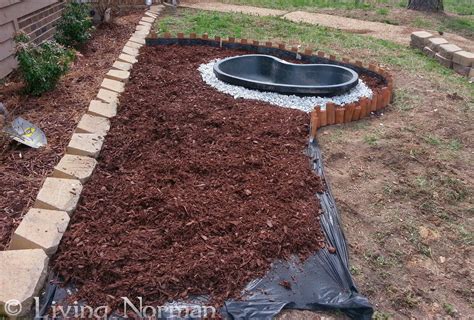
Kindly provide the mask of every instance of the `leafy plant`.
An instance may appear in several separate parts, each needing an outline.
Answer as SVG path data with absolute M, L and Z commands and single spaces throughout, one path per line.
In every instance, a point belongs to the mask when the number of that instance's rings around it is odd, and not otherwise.
M 54 89 L 61 76 L 67 72 L 69 65 L 75 57 L 74 51 L 66 48 L 54 41 L 46 41 L 39 45 L 29 43 L 29 37 L 24 34 L 20 34 L 15 37 L 15 41 L 17 42 L 16 55 L 19 65 L 20 72 L 25 82 L 25 91 L 30 94 L 39 95 L 47 91 Z
M 57 25 L 57 30 L 55 36 L 56 41 L 64 46 L 73 47 L 77 47 L 82 45 L 88 41 L 91 37 L 91 32 L 93 28 L 93 24 L 90 15 L 90 7 L 86 4 L 82 3 L 70 2 L 66 6 L 63 12 L 62 16 Z

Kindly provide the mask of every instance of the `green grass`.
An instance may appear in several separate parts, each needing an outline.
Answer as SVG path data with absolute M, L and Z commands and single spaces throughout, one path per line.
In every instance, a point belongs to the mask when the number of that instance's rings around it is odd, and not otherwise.
M 374 320 L 387 320 L 392 319 L 392 315 L 389 313 L 384 312 L 380 311 L 375 311 L 372 318 Z
M 377 13 L 380 15 L 389 15 L 387 14 L 391 11 L 387 8 L 379 8 L 378 10 L 377 8 Z
M 372 3 L 362 0 L 356 1 L 358 0 L 222 0 L 221 2 L 234 4 L 249 5 L 261 7 L 271 8 L 278 9 L 291 9 L 314 8 L 335 8 L 352 9 L 356 8 L 361 9 L 366 9 L 373 8 Z
M 409 111 L 415 108 L 416 103 L 419 98 L 419 97 L 412 92 L 405 88 L 400 88 L 397 92 L 396 96 L 395 97 L 395 104 L 400 111 Z
M 424 138 L 426 142 L 434 146 L 438 146 L 442 144 L 442 140 L 438 137 L 434 135 L 430 134 L 428 136 Z
M 445 10 L 449 12 L 453 12 L 462 15 L 474 15 L 474 1 L 472 0 L 444 0 Z
M 378 135 L 374 134 L 365 134 L 363 138 L 364 142 L 371 146 L 377 146 L 379 138 Z
M 391 14 L 391 9 L 399 8 L 406 8 L 408 0 L 217 0 L 223 3 L 254 6 L 291 11 L 295 10 L 312 11 L 320 9 L 338 9 L 349 10 L 353 14 L 344 13 L 340 13 L 342 16 L 347 15 L 353 18 L 359 18 L 364 20 L 375 21 L 395 25 L 403 24 L 419 28 L 434 30 L 434 31 L 459 33 L 460 35 L 472 38 L 474 35 L 474 0 L 444 0 L 445 8 L 446 12 L 456 13 L 460 15 L 464 15 L 467 17 L 461 17 L 450 15 L 444 15 L 436 16 L 419 14 L 421 15 L 410 20 L 403 20 L 399 21 L 397 13 Z M 359 10 L 368 10 L 374 12 L 363 18 L 359 17 L 365 15 Z
M 373 9 L 380 5 L 389 6 L 395 8 L 401 8 L 406 7 L 408 0 L 223 0 L 220 2 L 236 4 L 249 5 L 270 8 L 290 10 L 294 9 L 311 8 L 332 8 L 355 9 Z M 444 0 L 445 10 L 451 12 L 463 15 L 474 15 L 474 0 Z
M 398 44 L 388 41 L 360 35 L 348 33 L 339 30 L 308 24 L 291 22 L 278 17 L 260 17 L 234 13 L 220 13 L 214 12 L 185 9 L 180 11 L 180 15 L 166 16 L 159 20 L 156 27 L 158 33 L 169 32 L 173 34 L 180 32 L 189 33 L 194 32 L 198 34 L 208 33 L 210 37 L 218 36 L 243 38 L 261 40 L 269 40 L 289 42 L 294 41 L 308 47 L 341 57 L 341 51 L 348 55 L 358 51 L 362 53 L 366 62 L 373 61 L 387 65 L 391 67 L 408 71 L 412 73 L 423 73 L 428 74 L 442 87 L 448 85 L 462 95 L 472 96 L 474 102 L 474 90 L 463 77 L 455 76 L 453 71 L 442 66 L 435 60 L 428 58 L 420 52 Z
M 443 308 L 447 314 L 451 316 L 455 316 L 456 312 L 455 311 L 455 307 L 451 304 L 447 303 L 443 303 Z
M 433 28 L 433 25 L 430 20 L 424 19 L 421 17 L 416 17 L 412 22 L 413 25 L 419 28 Z
M 470 33 L 474 34 L 474 19 L 470 18 L 458 17 L 454 17 L 456 18 L 452 18 L 444 20 L 441 26 L 444 28 L 456 31 L 466 31 Z

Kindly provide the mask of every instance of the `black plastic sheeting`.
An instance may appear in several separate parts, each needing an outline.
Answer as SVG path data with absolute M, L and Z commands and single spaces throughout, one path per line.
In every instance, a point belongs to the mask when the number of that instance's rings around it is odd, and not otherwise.
M 320 149 L 315 139 L 308 147 L 308 155 L 311 159 L 312 167 L 321 178 L 325 186 L 325 192 L 317 195 L 321 205 L 322 213 L 320 221 L 328 243 L 336 249 L 336 253 L 332 254 L 328 252 L 327 248 L 321 249 L 302 264 L 298 261 L 278 262 L 273 265 L 270 271 L 264 278 L 254 281 L 247 287 L 248 295 L 244 297 L 244 301 L 230 301 L 225 303 L 224 310 L 232 319 L 269 319 L 275 316 L 283 309 L 295 309 L 321 311 L 327 310 L 331 311 L 340 310 L 353 319 L 372 319 L 373 309 L 367 298 L 359 294 L 350 274 L 347 247 L 339 216 L 331 190 L 324 175 L 323 164 Z M 281 281 L 287 281 L 292 285 L 290 290 L 281 285 Z
M 342 228 L 338 211 L 330 187 L 325 178 L 321 153 L 316 140 L 309 143 L 307 154 L 310 158 L 312 167 L 321 178 L 325 186 L 325 192 L 317 195 L 321 205 L 322 213 L 320 218 L 321 226 L 325 234 L 327 243 L 336 249 L 336 253 L 329 253 L 326 247 L 321 249 L 303 263 L 296 259 L 292 261 L 279 261 L 274 263 L 266 276 L 252 281 L 246 288 L 243 300 L 227 301 L 221 311 L 222 315 L 229 319 L 271 319 L 285 309 L 293 309 L 323 311 L 341 311 L 353 319 L 371 319 L 374 310 L 367 299 L 359 294 L 349 271 L 349 262 L 346 241 Z M 46 314 L 52 301 L 63 305 L 66 300 L 74 291 L 73 287 L 64 288 L 56 285 L 59 281 L 51 275 L 41 300 L 40 315 Z M 178 304 L 189 308 L 198 308 L 198 301 Z M 281 281 L 286 281 L 291 285 L 290 289 L 281 285 Z M 162 314 L 162 319 L 176 318 L 175 316 Z M 122 319 L 118 316 L 110 316 L 114 319 Z M 205 300 L 201 300 L 201 305 L 205 305 Z

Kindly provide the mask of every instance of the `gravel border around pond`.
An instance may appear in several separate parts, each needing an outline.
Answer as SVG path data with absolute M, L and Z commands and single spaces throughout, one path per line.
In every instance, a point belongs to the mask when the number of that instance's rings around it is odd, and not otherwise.
M 218 79 L 213 72 L 213 65 L 220 60 L 216 59 L 204 64 L 201 64 L 199 68 L 203 81 L 217 90 L 224 93 L 231 95 L 236 99 L 250 99 L 262 101 L 281 107 L 296 109 L 306 112 L 311 112 L 315 106 L 321 106 L 321 110 L 325 110 L 326 103 L 332 102 L 338 105 L 343 105 L 359 101 L 363 97 L 372 98 L 372 91 L 360 78 L 358 85 L 345 94 L 331 97 L 305 96 L 287 95 L 271 92 L 266 92 L 244 88 L 244 87 L 228 84 Z

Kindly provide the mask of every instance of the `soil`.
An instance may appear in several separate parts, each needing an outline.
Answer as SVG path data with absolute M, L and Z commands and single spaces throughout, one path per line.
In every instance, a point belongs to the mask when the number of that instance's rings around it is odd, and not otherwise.
M 201 64 L 217 58 L 240 54 L 245 52 L 205 47 L 172 47 L 143 48 L 121 101 L 121 111 L 114 120 L 99 161 L 99 166 L 84 190 L 82 200 L 63 239 L 53 265 L 63 277 L 79 286 L 77 297 L 93 305 L 106 303 L 114 305 L 122 295 L 134 299 L 140 296 L 148 303 L 155 305 L 194 295 L 211 295 L 212 303 L 219 305 L 228 298 L 237 298 L 248 282 L 264 274 L 275 259 L 283 259 L 295 254 L 303 258 L 323 247 L 325 240 L 319 224 L 319 204 L 314 194 L 323 190 L 320 179 L 310 168 L 310 162 L 304 152 L 307 144 L 309 116 L 301 111 L 275 107 L 263 102 L 248 100 L 237 100 L 206 85 L 197 69 Z
M 328 179 L 341 215 L 344 229 L 349 245 L 351 271 L 360 292 L 366 295 L 377 311 L 379 319 L 390 318 L 400 319 L 412 317 L 422 319 L 446 318 L 463 319 L 474 314 L 472 258 L 473 238 L 474 177 L 472 166 L 474 156 L 472 127 L 474 95 L 462 93 L 463 100 L 450 98 L 456 92 L 445 80 L 399 70 L 393 70 L 396 100 L 382 115 L 348 125 L 324 128 L 318 133 Z M 366 53 L 353 51 L 354 57 L 364 57 Z
M 114 23 L 100 26 L 94 33 L 93 39 L 81 50 L 71 69 L 60 81 L 56 89 L 39 97 L 31 97 L 22 94 L 23 84 L 17 72 L 4 80 L 0 88 L 0 100 L 6 105 L 12 116 L 21 116 L 42 128 L 48 138 L 48 146 L 37 150 L 22 146 L 3 137 L 0 142 L 0 250 L 4 250 L 8 244 L 12 232 L 21 221 L 22 217 L 33 203 L 38 191 L 47 175 L 52 172 L 53 168 L 62 156 L 78 121 L 85 112 L 91 99 L 96 95 L 105 74 L 111 67 L 141 17 L 141 13 L 130 13 L 115 19 Z

